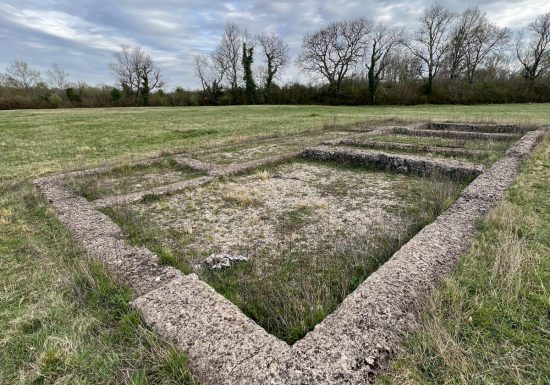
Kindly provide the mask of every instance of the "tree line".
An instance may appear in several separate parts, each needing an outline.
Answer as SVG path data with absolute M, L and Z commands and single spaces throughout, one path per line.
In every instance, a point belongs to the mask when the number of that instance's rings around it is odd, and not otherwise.
M 527 27 L 514 34 L 509 29 L 497 26 L 477 7 L 470 7 L 458 15 L 438 3 L 424 9 L 414 31 L 408 32 L 401 28 L 378 24 L 367 18 L 337 21 L 304 36 L 299 57 L 291 59 L 286 41 L 274 34 L 251 35 L 235 23 L 228 23 L 216 47 L 210 53 L 193 56 L 193 71 L 200 84 L 200 90 L 186 90 L 180 87 L 171 92 L 164 92 L 166 83 L 159 68 L 152 57 L 139 47 L 122 46 L 120 51 L 115 53 L 109 67 L 116 80 L 116 86 L 91 87 L 82 82 L 69 83 L 69 76 L 61 65 L 55 65 L 43 76 L 23 61 L 14 61 L 0 77 L 0 108 L 50 107 L 77 106 L 81 107 L 159 105 L 302 104 L 348 104 L 353 105 L 376 104 L 458 103 L 550 102 L 550 13 L 538 15 Z M 279 85 L 280 76 L 292 61 L 315 81 L 307 85 L 296 83 Z

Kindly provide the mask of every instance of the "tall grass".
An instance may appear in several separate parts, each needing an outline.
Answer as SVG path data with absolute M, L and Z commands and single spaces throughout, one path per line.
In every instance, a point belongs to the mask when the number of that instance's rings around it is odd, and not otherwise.
M 550 284 L 550 198 L 550 142 L 548 138 L 529 163 L 504 202 L 492 210 L 480 227 L 480 233 L 468 254 L 462 258 L 455 272 L 443 281 L 431 298 L 423 316 L 422 328 L 407 340 L 403 350 L 393 362 L 389 372 L 380 382 L 386 384 L 546 384 L 550 383 L 550 312 L 549 288 Z
M 0 190 L 0 271 L 3 278 L 0 289 L 0 385 L 33 384 L 194 384 L 186 365 L 186 356 L 158 338 L 155 333 L 143 324 L 138 313 L 129 306 L 132 295 L 131 291 L 114 283 L 101 265 L 88 260 L 67 229 L 56 220 L 49 205 L 41 200 L 30 182 L 13 184 L 11 189 Z

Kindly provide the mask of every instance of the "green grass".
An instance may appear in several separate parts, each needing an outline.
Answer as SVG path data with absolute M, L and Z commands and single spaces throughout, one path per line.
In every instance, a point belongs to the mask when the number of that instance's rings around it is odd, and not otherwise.
M 159 154 L 166 151 L 194 149 L 199 146 L 231 141 L 238 142 L 248 137 L 294 133 L 320 129 L 323 125 L 346 124 L 363 121 L 393 119 L 397 121 L 418 120 L 436 120 L 475 121 L 530 124 L 541 124 L 550 121 L 550 104 L 511 104 L 505 105 L 455 106 L 432 106 L 428 105 L 399 107 L 394 106 L 358 107 L 298 106 L 261 106 L 174 108 L 128 108 L 0 111 L 0 163 L 3 167 L 2 178 L 24 175 L 35 175 L 99 164 L 125 158 Z
M 486 220 L 480 224 L 480 232 L 468 254 L 462 258 L 456 270 L 439 285 L 424 313 L 421 329 L 409 338 L 391 365 L 390 372 L 379 383 L 390 384 L 550 384 L 550 298 L 548 290 L 550 286 L 550 142 L 548 137 L 531 160 L 525 165 L 522 173 L 504 201 L 491 211 Z
M 114 283 L 100 264 L 89 262 L 73 240 L 69 232 L 54 218 L 48 205 L 38 198 L 32 185 L 25 181 L 13 188 L 3 185 L 0 195 L 0 272 L 2 283 L 0 293 L 0 384 L 92 384 L 104 383 L 117 384 L 193 384 L 187 369 L 186 357 L 167 344 L 162 342 L 140 321 L 139 314 L 127 304 L 133 296 L 129 290 Z
M 182 180 L 189 179 L 205 175 L 205 173 L 194 171 L 185 166 L 180 165 L 173 158 L 160 158 L 152 163 L 145 165 L 133 165 L 135 166 L 124 165 L 117 167 L 107 172 L 92 176 L 86 176 L 70 177 L 65 180 L 66 184 L 76 193 L 90 200 L 94 200 L 108 196 L 120 195 L 138 191 L 147 190 L 162 185 L 178 182 Z
M 0 384 L 52 383 L 91 384 L 109 383 L 140 384 L 185 383 L 185 359 L 163 343 L 134 318 L 136 314 L 122 305 L 129 295 L 125 289 L 112 285 L 103 271 L 87 261 L 72 240 L 71 236 L 56 220 L 50 208 L 39 200 L 31 182 L 34 178 L 56 172 L 87 168 L 106 163 L 110 164 L 182 150 L 195 150 L 200 147 L 236 144 L 255 138 L 310 131 L 317 132 L 327 125 L 391 119 L 395 121 L 420 120 L 491 121 L 507 123 L 534 124 L 550 123 L 550 104 L 521 104 L 517 105 L 380 107 L 266 106 L 207 108 L 136 108 L 0 111 L 0 283 Z M 76 295 L 74 281 L 82 282 L 82 275 L 90 282 L 102 282 L 83 285 L 90 293 L 84 296 Z M 108 297 L 98 301 L 90 299 L 105 297 L 104 285 L 110 287 L 120 301 L 113 304 Z

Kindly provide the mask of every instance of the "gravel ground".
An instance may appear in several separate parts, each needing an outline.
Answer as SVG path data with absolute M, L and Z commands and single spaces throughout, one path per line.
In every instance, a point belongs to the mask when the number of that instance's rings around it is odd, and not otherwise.
M 230 178 L 194 189 L 188 190 L 159 202 L 137 204 L 132 208 L 167 233 L 175 229 L 177 234 L 183 234 L 187 242 L 184 250 L 177 250 L 178 254 L 189 256 L 191 264 L 196 265 L 212 254 L 245 255 L 250 258 L 272 256 L 289 247 L 306 252 L 319 247 L 330 248 L 339 238 L 360 236 L 367 237 L 386 232 L 396 233 L 406 230 L 407 211 L 415 202 L 418 192 L 427 181 L 423 178 L 336 167 L 318 162 L 310 163 L 299 161 L 273 167 L 244 176 Z

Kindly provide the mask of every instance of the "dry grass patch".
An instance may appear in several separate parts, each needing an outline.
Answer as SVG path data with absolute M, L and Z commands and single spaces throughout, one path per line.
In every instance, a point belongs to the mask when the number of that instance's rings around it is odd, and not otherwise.
M 221 194 L 222 199 L 225 201 L 238 206 L 247 207 L 257 204 L 259 201 L 258 192 L 239 185 L 231 185 L 226 187 L 226 189 Z

